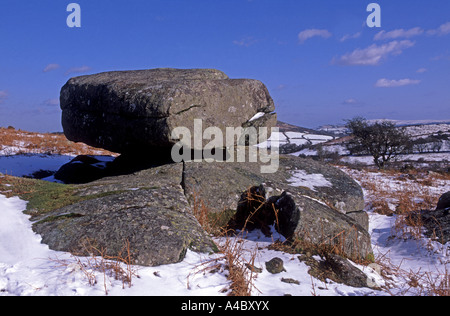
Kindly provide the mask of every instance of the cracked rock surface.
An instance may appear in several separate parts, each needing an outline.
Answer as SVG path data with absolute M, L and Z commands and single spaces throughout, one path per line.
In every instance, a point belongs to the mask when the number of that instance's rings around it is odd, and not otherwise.
M 325 243 L 342 248 L 342 252 L 350 257 L 365 257 L 372 251 L 369 235 L 364 223 L 351 215 L 357 214 L 364 219 L 368 215 L 361 211 L 364 206 L 363 193 L 358 184 L 339 170 L 313 161 L 291 156 L 280 156 L 280 170 L 274 174 L 261 175 L 259 163 L 171 163 L 104 177 L 87 183 L 74 185 L 74 195 L 82 197 L 81 201 L 34 217 L 33 229 L 42 236 L 42 241 L 52 249 L 80 254 L 89 255 L 81 242 L 87 239 L 107 249 L 110 256 L 118 255 L 128 240 L 136 265 L 155 266 L 182 261 L 187 250 L 210 253 L 217 250 L 209 234 L 203 230 L 193 214 L 195 199 L 200 200 L 213 212 L 229 211 L 236 215 L 243 192 L 255 186 L 260 187 L 261 203 L 267 201 L 280 211 L 280 232 L 287 238 L 299 238 L 317 245 Z M 294 186 L 287 181 L 298 170 L 306 170 L 312 174 L 321 174 L 331 185 L 311 189 L 298 183 Z M 82 170 L 88 170 L 79 163 L 74 163 Z M 273 220 L 269 213 L 267 217 Z
M 230 79 L 221 71 L 209 69 L 153 69 L 149 70 L 109 72 L 70 79 L 61 90 L 60 101 L 62 112 L 62 123 L 66 137 L 70 140 L 120 153 L 143 151 L 156 147 L 163 148 L 171 147 L 180 140 L 173 139 L 171 133 L 175 127 L 187 127 L 194 134 L 194 119 L 202 119 L 203 129 L 210 127 L 218 127 L 225 133 L 226 127 L 270 127 L 274 127 L 277 121 L 274 103 L 265 85 L 258 80 L 244 79 Z M 222 143 L 226 143 L 226 137 Z
M 76 254 L 89 255 L 89 249 L 84 248 L 83 239 L 106 249 L 109 256 L 117 256 L 129 242 L 134 263 L 145 266 L 158 266 L 182 261 L 188 249 L 198 252 L 216 252 L 216 247 L 210 237 L 201 227 L 193 215 L 182 188 L 181 183 L 183 168 L 182 164 L 172 164 L 153 168 L 126 175 L 105 178 L 86 184 L 77 186 L 75 194 L 89 198 L 88 199 L 45 214 L 36 220 L 32 228 L 42 236 L 42 242 L 49 245 L 51 249 L 61 251 L 69 251 Z

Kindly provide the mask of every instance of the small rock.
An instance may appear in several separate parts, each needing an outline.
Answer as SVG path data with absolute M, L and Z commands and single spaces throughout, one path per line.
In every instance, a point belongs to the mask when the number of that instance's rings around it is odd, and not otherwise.
M 287 283 L 289 284 L 293 284 L 300 285 L 300 282 L 297 280 L 290 278 L 281 278 L 281 282 Z
M 269 273 L 276 274 L 283 272 L 287 272 L 286 271 L 284 268 L 284 264 L 282 259 L 276 257 L 265 263 L 266 267 L 266 268 Z
M 67 184 L 77 184 L 88 183 L 99 179 L 105 176 L 105 168 L 107 163 L 103 163 L 99 160 L 94 157 L 85 155 L 79 155 L 68 163 L 64 165 L 54 174 L 54 178 L 63 182 Z
M 155 276 L 160 278 L 163 276 L 161 276 L 159 271 L 156 271 L 152 274 Z
M 251 272 L 256 273 L 262 273 L 263 269 L 247 263 L 246 266 Z
M 448 210 L 450 207 L 450 191 L 441 196 L 438 202 L 436 210 L 446 210 L 447 215 L 448 214 Z

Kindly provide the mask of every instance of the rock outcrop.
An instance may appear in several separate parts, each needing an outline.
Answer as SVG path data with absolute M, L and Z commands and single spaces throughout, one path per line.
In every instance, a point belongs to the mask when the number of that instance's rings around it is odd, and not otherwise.
M 113 252 L 119 250 L 127 240 L 132 244 L 135 259 L 142 265 L 157 265 L 181 261 L 187 249 L 210 252 L 215 248 L 210 236 L 204 232 L 193 215 L 194 204 L 200 200 L 213 214 L 225 211 L 234 216 L 235 223 L 245 223 L 248 214 L 258 209 L 261 204 L 266 205 L 258 211 L 258 215 L 249 221 L 253 223 L 245 228 L 252 229 L 258 228 L 267 234 L 271 233 L 269 226 L 278 223 L 275 227 L 285 238 L 305 241 L 312 245 L 332 247 L 341 254 L 351 258 L 365 258 L 372 252 L 369 234 L 364 226 L 350 216 L 357 213 L 361 217 L 368 217 L 362 210 L 364 206 L 363 194 L 359 185 L 341 171 L 314 161 L 291 156 L 280 156 L 280 170 L 274 174 L 260 174 L 260 163 L 204 163 L 188 162 L 151 167 L 129 174 L 112 176 L 76 186 L 75 194 L 86 197 L 86 201 L 80 202 L 49 213 L 37 220 L 34 225 L 35 230 L 43 236 L 43 241 L 55 250 L 80 251 L 79 240 L 85 237 L 95 240 Z M 294 176 L 302 173 L 304 183 Z M 76 163 L 80 170 L 89 170 Z M 107 166 L 115 166 L 113 161 Z M 91 162 L 84 158 L 85 163 Z
M 75 187 L 75 195 L 82 196 L 87 200 L 49 212 L 35 219 L 33 229 L 42 236 L 42 241 L 52 249 L 60 251 L 68 251 L 82 255 L 89 255 L 89 249 L 84 248 L 85 240 L 105 249 L 110 256 L 117 256 L 129 242 L 134 263 L 145 266 L 155 266 L 182 261 L 188 249 L 198 252 L 212 252 L 217 250 L 211 238 L 202 228 L 193 215 L 182 188 L 181 183 L 183 164 L 171 164 L 144 170 L 133 174 L 106 178 Z
M 227 212 L 236 229 L 260 229 L 266 234 L 271 234 L 272 226 L 289 241 L 299 241 L 321 248 L 328 247 L 348 258 L 367 258 L 372 251 L 361 187 L 347 175 L 336 168 L 307 159 L 283 155 L 275 159 L 278 172 L 262 173 L 264 162 L 272 161 L 273 156 L 266 160 L 262 151 L 257 162 L 209 162 L 185 159 L 180 163 L 171 162 L 171 149 L 179 140 L 171 134 L 175 127 L 186 127 L 193 132 L 195 120 L 201 120 L 203 130 L 209 127 L 216 127 L 223 131 L 228 127 L 271 127 L 276 125 L 273 101 L 266 88 L 259 80 L 230 79 L 222 72 L 215 70 L 154 69 L 139 71 L 112 72 L 70 79 L 61 91 L 62 121 L 66 138 L 123 154 L 112 161 L 83 156 L 75 159 L 57 172 L 54 177 L 71 184 L 72 204 L 42 212 L 35 212 L 33 228 L 51 249 L 89 255 L 89 250 L 84 247 L 87 242 L 106 250 L 108 255 L 116 256 L 129 244 L 134 264 L 155 266 L 182 261 L 188 249 L 199 252 L 212 252 L 217 250 L 212 238 L 200 225 L 194 214 L 200 200 L 213 217 Z M 232 149 L 218 154 L 234 154 Z
M 437 205 L 436 210 L 442 210 L 448 214 L 450 209 L 450 192 L 445 192 L 440 198 Z
M 194 119 L 202 119 L 203 129 L 210 127 L 219 127 L 224 134 L 226 127 L 272 127 L 276 125 L 275 105 L 264 84 L 257 80 L 243 79 L 230 79 L 222 71 L 206 69 L 153 69 L 151 70 L 110 72 L 74 78 L 70 79 L 61 90 L 60 102 L 62 111 L 62 123 L 66 137 L 70 140 L 109 150 L 118 153 L 160 151 L 171 147 L 180 140 L 171 136 L 175 127 L 187 127 L 194 136 Z
M 423 210 L 419 212 L 419 216 L 421 216 L 421 221 L 426 229 L 425 234 L 426 236 L 435 240 L 445 245 L 446 243 L 450 241 L 450 213 L 449 215 L 450 207 L 450 191 L 441 196 L 438 202 L 437 206 L 435 210 Z
M 246 190 L 257 192 L 252 198 L 253 204 L 246 212 L 253 212 L 262 194 L 267 194 L 263 197 L 264 203 L 268 203 L 268 210 L 261 207 L 262 218 L 275 219 L 269 215 L 274 206 L 279 212 L 278 217 L 282 227 L 280 232 L 287 238 L 295 238 L 305 240 L 316 245 L 329 245 L 333 247 L 340 247 L 340 251 L 349 257 L 365 258 L 372 252 L 370 235 L 368 233 L 368 216 L 364 211 L 364 199 L 361 187 L 352 179 L 336 168 L 307 159 L 281 155 L 279 171 L 273 174 L 261 174 L 259 163 L 201 163 L 189 162 L 185 164 L 184 185 L 187 198 L 192 203 L 194 196 L 203 200 L 213 211 L 218 212 L 243 209 L 239 202 L 245 202 Z M 255 228 L 264 228 L 265 224 L 261 224 Z M 261 218 L 252 223 L 263 222 Z M 237 214 L 238 219 L 246 216 Z

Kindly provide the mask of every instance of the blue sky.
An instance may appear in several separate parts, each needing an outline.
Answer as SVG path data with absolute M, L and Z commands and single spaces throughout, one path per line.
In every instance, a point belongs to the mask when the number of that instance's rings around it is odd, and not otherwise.
M 0 11 L 0 125 L 36 131 L 60 131 L 59 91 L 70 77 L 114 70 L 147 69 L 161 67 L 186 68 L 215 68 L 223 71 L 233 78 L 250 78 L 260 80 L 266 84 L 276 104 L 279 119 L 294 124 L 314 128 L 324 124 L 338 124 L 357 115 L 369 118 L 416 119 L 450 119 L 450 0 L 419 1 L 415 0 L 364 1 L 359 0 L 88 0 L 2 0 Z M 382 28 L 369 28 L 365 22 L 370 13 L 365 10 L 370 2 L 377 2 L 381 8 Z M 66 8 L 73 1 L 81 6 L 81 28 L 69 28 L 66 24 L 67 15 Z

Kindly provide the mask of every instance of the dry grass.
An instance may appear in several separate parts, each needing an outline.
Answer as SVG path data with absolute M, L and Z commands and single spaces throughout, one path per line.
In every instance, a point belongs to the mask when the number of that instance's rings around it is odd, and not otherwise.
M 394 226 L 394 232 L 396 236 L 406 239 L 407 238 L 420 239 L 422 236 L 422 224 L 420 216 L 416 216 L 418 211 L 423 210 L 434 210 L 441 194 L 445 193 L 445 185 L 450 179 L 449 173 L 423 172 L 413 169 L 404 173 L 397 170 L 385 170 L 379 171 L 380 178 L 373 171 L 371 176 L 366 176 L 372 172 L 369 170 L 360 171 L 352 170 L 346 170 L 349 174 L 359 182 L 366 192 L 365 200 L 370 209 L 379 214 L 391 216 L 396 215 L 396 222 Z M 442 190 L 436 189 L 440 185 L 444 186 Z
M 344 170 L 359 182 L 365 191 L 366 202 L 371 210 L 382 215 L 395 216 L 395 222 L 392 228 L 392 238 L 417 241 L 418 248 L 425 249 L 432 253 L 436 250 L 428 239 L 424 239 L 422 218 L 418 213 L 423 210 L 434 210 L 441 195 L 447 191 L 450 174 L 425 171 L 414 169 L 403 172 L 396 170 L 385 170 L 374 172 L 368 168 L 361 171 L 350 169 Z M 402 263 L 395 264 L 389 260 L 389 254 L 380 255 L 375 258 L 375 262 L 382 267 L 383 277 L 388 284 L 383 289 L 392 295 L 446 296 L 450 295 L 450 277 L 447 264 L 442 263 L 443 271 L 436 267 L 435 271 L 413 271 L 402 268 Z M 399 284 L 403 284 L 403 288 L 399 288 Z
M 254 280 L 256 277 L 254 266 L 258 251 L 256 247 L 250 254 L 244 247 L 245 242 L 243 238 L 232 238 L 229 236 L 225 235 L 221 238 L 221 242 L 217 246 L 220 252 L 219 256 L 201 263 L 194 268 L 192 273 L 188 277 L 188 289 L 190 286 L 189 281 L 190 277 L 200 274 L 213 273 L 219 271 L 227 270 L 228 274 L 227 278 L 230 282 L 229 288 L 222 289 L 222 292 L 228 292 L 228 296 L 246 297 L 251 296 L 254 289 L 257 289 L 254 284 Z
M 112 283 L 110 279 L 118 280 L 122 282 L 122 289 L 126 286 L 131 287 L 133 278 L 138 277 L 136 267 L 133 266 L 133 261 L 131 256 L 130 245 L 129 241 L 127 241 L 121 252 L 116 256 L 108 256 L 106 248 L 96 246 L 94 241 L 86 239 L 82 241 L 83 246 L 86 252 L 90 253 L 90 257 L 84 257 L 72 255 L 70 260 L 64 260 L 57 258 L 52 260 L 65 267 L 74 266 L 82 272 L 91 286 L 95 286 L 98 282 L 98 275 L 102 276 L 103 282 L 103 286 L 106 296 L 108 293 L 108 284 Z
M 389 260 L 388 254 L 386 254 L 377 256 L 376 262 L 380 268 L 381 275 L 386 282 L 385 286 L 382 287 L 382 290 L 393 296 L 450 296 L 450 274 L 446 264 L 442 270 L 436 268 L 434 272 L 426 271 L 418 271 L 408 270 L 402 267 L 403 261 L 396 265 Z
M 250 259 L 246 260 L 245 258 L 244 241 L 238 238 L 226 238 L 224 243 L 219 246 L 219 248 L 223 254 L 225 260 L 227 264 L 229 272 L 228 279 L 231 281 L 230 292 L 229 296 L 251 296 L 252 291 L 255 287 L 253 282 L 256 275 L 253 269 L 258 250 L 256 247 L 250 255 Z
M 317 255 L 321 257 L 325 257 L 330 254 L 334 254 L 348 259 L 358 264 L 364 265 L 368 265 L 374 262 L 373 254 L 369 254 L 366 258 L 362 258 L 358 255 L 359 251 L 359 247 L 357 235 L 358 234 L 356 227 L 353 227 L 348 230 L 343 230 L 335 235 L 330 237 L 325 237 L 324 233 L 320 243 L 312 242 L 310 238 L 306 236 L 302 239 L 288 240 L 284 242 L 275 242 L 269 246 L 269 249 L 294 254 L 304 254 L 310 257 L 314 255 Z M 351 238 L 351 233 L 357 236 L 355 237 L 351 239 L 356 241 L 353 248 L 353 252 L 349 255 L 347 243 L 347 238 Z
M 12 128 L 0 128 L 0 150 L 3 151 L 3 155 L 28 154 L 50 154 L 73 155 L 117 155 L 102 149 L 94 148 L 82 143 L 75 143 L 70 141 L 62 134 L 39 133 L 16 130 Z
M 228 216 L 224 210 L 222 214 L 213 214 L 210 207 L 200 198 L 199 194 L 194 191 L 193 198 L 193 213 L 202 227 L 208 232 L 220 238 L 221 242 L 217 244 L 220 254 L 218 257 L 207 261 L 196 267 L 194 274 L 203 273 L 225 269 L 228 270 L 228 280 L 230 280 L 230 288 L 223 291 L 229 292 L 228 296 L 251 296 L 254 288 L 255 290 L 254 281 L 256 275 L 251 267 L 254 267 L 255 259 L 257 255 L 258 249 L 254 249 L 250 254 L 244 247 L 245 242 L 242 234 L 240 235 L 231 237 L 232 233 L 228 228 Z

